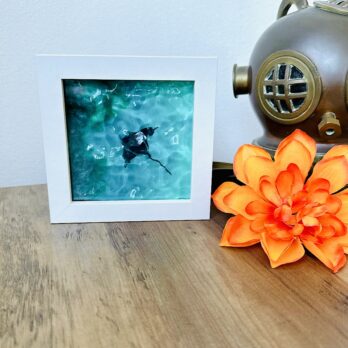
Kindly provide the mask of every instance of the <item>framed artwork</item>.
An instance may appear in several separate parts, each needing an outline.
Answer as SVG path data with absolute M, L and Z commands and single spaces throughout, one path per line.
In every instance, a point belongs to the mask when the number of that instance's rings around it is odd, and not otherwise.
M 121 57 L 109 56 L 62 56 L 42 55 L 37 57 L 40 95 L 51 222 L 60 223 L 209 219 L 212 164 L 216 74 L 216 58 Z

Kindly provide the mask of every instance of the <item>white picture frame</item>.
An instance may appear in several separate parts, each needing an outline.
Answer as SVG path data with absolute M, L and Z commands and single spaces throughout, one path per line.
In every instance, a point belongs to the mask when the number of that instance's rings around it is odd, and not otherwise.
M 40 55 L 37 59 L 44 145 L 51 223 L 75 223 L 98 222 L 182 220 L 206 220 L 210 218 L 210 205 L 212 170 L 217 59 L 213 57 L 144 57 Z M 62 84 L 65 79 L 98 80 L 123 80 L 194 81 L 194 104 L 191 187 L 191 198 L 186 200 L 164 200 L 80 201 L 73 201 L 72 197 L 67 134 L 65 100 Z

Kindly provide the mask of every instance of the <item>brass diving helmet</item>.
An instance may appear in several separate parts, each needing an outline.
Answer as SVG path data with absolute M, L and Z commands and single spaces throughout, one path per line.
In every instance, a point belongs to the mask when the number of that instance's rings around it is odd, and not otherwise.
M 307 0 L 283 0 L 278 11 L 278 19 L 262 36 L 258 42 L 252 54 L 249 66 L 234 66 L 233 88 L 235 97 L 244 94 L 249 94 L 254 108 L 265 130 L 265 134 L 253 142 L 272 153 L 281 140 L 297 128 L 304 130 L 317 141 L 319 156 L 327 152 L 334 144 L 348 144 L 348 1 L 331 0 L 327 1 L 317 1 L 310 7 Z M 288 13 L 292 6 L 298 7 L 296 12 Z

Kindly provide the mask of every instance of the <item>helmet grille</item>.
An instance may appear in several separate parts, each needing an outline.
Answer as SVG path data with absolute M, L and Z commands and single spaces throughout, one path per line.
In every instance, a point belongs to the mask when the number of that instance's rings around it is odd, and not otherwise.
M 290 114 L 300 109 L 303 105 L 307 96 L 308 88 L 307 80 L 302 71 L 294 65 L 283 63 L 276 65 L 268 72 L 264 81 L 264 91 L 263 89 L 264 96 L 269 106 L 275 111 L 282 114 Z

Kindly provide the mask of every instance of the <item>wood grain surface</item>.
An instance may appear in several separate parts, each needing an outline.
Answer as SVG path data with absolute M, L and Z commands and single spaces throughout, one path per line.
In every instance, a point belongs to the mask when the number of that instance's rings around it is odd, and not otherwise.
M 266 257 L 258 246 L 245 249 L 221 249 L 218 244 L 222 228 L 228 216 L 212 211 L 212 220 L 205 222 L 118 223 L 114 224 L 49 225 L 46 186 L 0 189 L 0 347 L 152 347 L 268 347 L 348 347 L 348 266 L 335 276 L 319 262 L 310 256 L 295 264 L 272 270 Z

